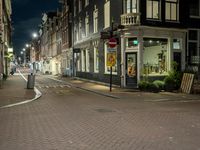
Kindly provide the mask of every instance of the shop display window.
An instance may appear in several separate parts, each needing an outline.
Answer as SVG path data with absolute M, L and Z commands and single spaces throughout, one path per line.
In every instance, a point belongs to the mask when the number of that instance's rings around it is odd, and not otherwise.
M 168 49 L 168 43 L 167 39 L 148 38 L 147 38 L 144 38 L 144 46 L 143 63 L 143 72 L 144 74 L 153 75 L 163 75 L 167 74 L 168 70 Z

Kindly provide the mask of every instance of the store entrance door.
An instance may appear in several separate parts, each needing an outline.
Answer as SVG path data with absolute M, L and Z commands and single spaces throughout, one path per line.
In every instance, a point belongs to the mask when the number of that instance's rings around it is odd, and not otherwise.
M 177 71 L 181 71 L 181 52 L 174 52 L 174 60 L 177 64 Z
M 136 87 L 137 85 L 137 53 L 126 53 L 126 86 L 129 87 Z

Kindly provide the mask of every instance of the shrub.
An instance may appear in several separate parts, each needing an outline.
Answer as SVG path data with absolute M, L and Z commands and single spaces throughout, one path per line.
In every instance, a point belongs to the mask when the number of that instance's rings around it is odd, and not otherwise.
M 159 90 L 163 90 L 165 86 L 165 85 L 164 81 L 159 80 L 155 80 L 153 83 Z
M 174 72 L 169 72 L 169 75 L 166 77 L 165 77 L 164 81 L 166 90 L 170 90 L 171 91 L 172 90 L 179 89 L 179 88 L 181 84 L 181 73 L 176 71 L 172 71 Z
M 146 81 L 147 80 L 143 80 L 139 82 L 138 86 L 140 90 L 148 90 L 150 86 L 150 82 Z
M 152 92 L 159 92 L 160 91 L 159 86 L 154 83 L 150 83 L 149 91 L 150 90 Z

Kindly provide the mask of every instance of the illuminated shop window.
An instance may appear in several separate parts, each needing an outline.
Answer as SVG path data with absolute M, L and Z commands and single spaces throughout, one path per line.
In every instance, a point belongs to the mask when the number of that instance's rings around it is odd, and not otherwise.
M 167 39 L 153 38 L 144 38 L 144 45 L 143 62 L 143 72 L 144 74 L 153 75 L 163 75 L 167 74 L 168 70 L 169 70 L 168 67 L 168 53 L 169 53 L 167 49 L 168 49 L 168 43 Z

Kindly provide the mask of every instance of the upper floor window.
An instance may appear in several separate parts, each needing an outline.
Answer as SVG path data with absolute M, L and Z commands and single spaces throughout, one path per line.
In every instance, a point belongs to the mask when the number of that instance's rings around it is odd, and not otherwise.
M 85 0 L 85 7 L 89 5 L 89 0 Z
M 160 0 L 147 0 L 146 6 L 147 4 L 146 8 L 147 8 L 146 14 L 147 18 L 152 19 L 160 19 L 161 14 L 160 7 L 161 9 L 160 4 L 161 3 Z
M 166 20 L 177 21 L 178 21 L 178 17 L 179 13 L 178 14 L 179 6 L 178 2 L 179 4 L 178 0 L 166 0 L 165 3 L 165 16 Z
M 110 2 L 111 1 L 107 0 L 106 1 L 104 5 L 104 28 L 106 28 L 110 27 Z
M 137 0 L 124 0 L 123 3 L 123 12 L 126 13 L 136 13 L 137 11 Z
M 200 0 L 193 0 L 190 4 L 190 16 L 198 16 L 199 18 L 200 14 Z
M 85 36 L 87 37 L 89 34 L 89 16 L 86 12 L 85 25 Z
M 80 18 L 79 20 L 79 39 L 83 38 L 82 37 L 82 22 Z
M 79 12 L 83 11 L 82 10 L 82 0 L 79 0 Z
M 77 7 L 76 6 L 76 1 L 74 1 L 74 16 L 76 16 Z
M 98 32 L 98 9 L 97 9 L 95 4 L 95 8 L 93 12 L 93 21 L 94 27 L 93 25 L 94 29 L 94 33 Z

